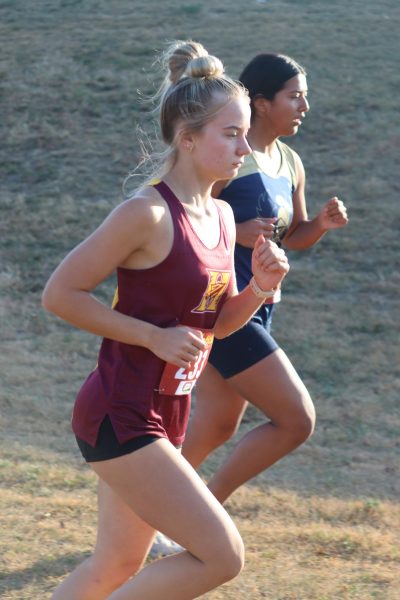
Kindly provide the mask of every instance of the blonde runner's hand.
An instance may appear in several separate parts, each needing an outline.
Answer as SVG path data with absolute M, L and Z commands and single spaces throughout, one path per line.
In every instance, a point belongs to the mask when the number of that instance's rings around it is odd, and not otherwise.
M 205 349 L 207 345 L 203 338 L 202 332 L 196 329 L 185 326 L 163 328 L 157 327 L 151 337 L 148 348 L 161 359 L 176 366 L 186 368 L 196 361 L 200 353 Z
M 252 271 L 258 285 L 261 289 L 266 291 L 276 288 L 281 282 L 289 271 L 290 267 L 284 250 L 280 248 L 273 242 L 269 240 L 265 240 L 261 234 L 257 239 L 252 256 Z

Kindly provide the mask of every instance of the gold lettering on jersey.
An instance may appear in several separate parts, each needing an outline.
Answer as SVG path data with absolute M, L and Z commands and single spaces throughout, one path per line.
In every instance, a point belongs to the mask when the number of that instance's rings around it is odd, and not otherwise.
M 119 300 L 119 294 L 118 287 L 116 287 L 114 295 L 111 306 L 112 309 L 114 309 Z
M 220 298 L 227 289 L 230 279 L 231 271 L 213 271 L 208 268 L 209 278 L 207 288 L 198 306 L 190 312 L 194 313 L 211 312 L 216 312 Z

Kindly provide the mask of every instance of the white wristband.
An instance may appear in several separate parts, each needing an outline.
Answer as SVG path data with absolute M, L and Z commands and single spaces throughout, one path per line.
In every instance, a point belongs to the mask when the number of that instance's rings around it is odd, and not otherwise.
M 254 277 L 254 275 L 250 280 L 249 284 L 250 288 L 256 297 L 264 299 L 269 298 L 270 298 L 274 296 L 276 292 L 276 289 L 266 290 L 262 290 L 258 285 Z

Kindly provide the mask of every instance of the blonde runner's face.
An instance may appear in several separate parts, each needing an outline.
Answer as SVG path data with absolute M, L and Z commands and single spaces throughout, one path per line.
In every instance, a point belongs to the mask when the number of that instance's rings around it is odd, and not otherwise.
M 250 106 L 246 97 L 234 98 L 219 110 L 215 117 L 207 123 L 199 133 L 194 134 L 194 141 L 192 153 L 195 168 L 201 175 L 212 182 L 222 180 L 230 179 L 236 175 L 243 162 L 245 155 L 249 154 L 251 150 L 247 142 L 246 136 L 250 126 Z

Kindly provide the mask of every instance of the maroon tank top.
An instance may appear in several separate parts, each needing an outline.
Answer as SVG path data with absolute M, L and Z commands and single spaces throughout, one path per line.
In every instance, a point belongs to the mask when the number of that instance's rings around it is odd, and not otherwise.
M 171 327 L 179 324 L 206 330 L 212 330 L 223 303 L 232 288 L 234 273 L 231 240 L 221 212 L 218 206 L 220 233 L 219 243 L 211 250 L 203 244 L 193 229 L 182 204 L 163 181 L 154 186 L 166 201 L 173 221 L 174 235 L 172 248 L 168 256 L 159 264 L 152 268 L 139 270 L 117 268 L 118 296 L 114 309 L 122 313 L 151 323 L 160 327 Z M 73 410 L 72 425 L 75 435 L 93 446 L 95 445 L 99 428 L 104 418 L 108 415 L 120 444 L 138 436 L 151 435 L 166 437 L 176 446 L 183 442 L 190 410 L 190 393 L 179 395 L 166 395 L 160 391 L 160 382 L 166 363 L 146 348 L 122 343 L 104 338 L 101 345 L 97 367 L 88 377 L 78 394 Z

